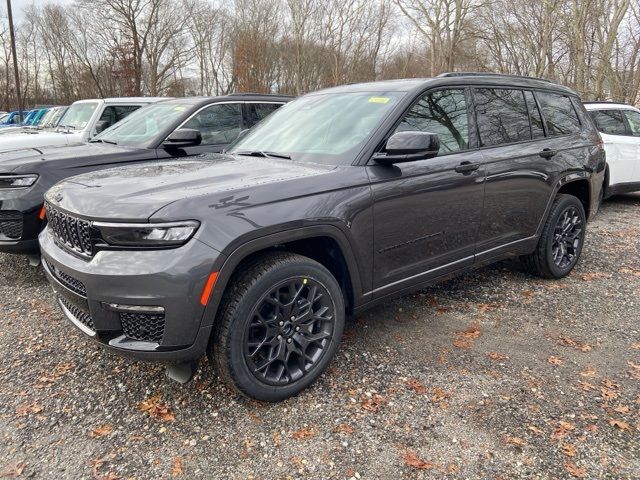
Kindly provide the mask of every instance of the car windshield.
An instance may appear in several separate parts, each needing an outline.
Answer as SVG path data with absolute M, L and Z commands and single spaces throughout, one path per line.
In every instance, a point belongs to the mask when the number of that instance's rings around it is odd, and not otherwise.
M 98 102 L 85 102 L 81 103 L 77 103 L 70 106 L 60 121 L 59 126 L 63 128 L 68 128 L 77 130 L 81 130 L 85 128 L 98 106 Z
M 146 147 L 148 143 L 194 106 L 187 104 L 165 103 L 159 103 L 144 107 L 132 113 L 116 124 L 95 137 L 91 142 L 103 142 L 136 147 Z
M 282 107 L 263 121 L 228 149 L 229 153 L 241 155 L 288 156 L 295 161 L 337 164 L 350 164 L 374 131 L 404 94 L 397 92 L 356 92 L 352 93 L 339 93 L 313 94 L 302 97 Z

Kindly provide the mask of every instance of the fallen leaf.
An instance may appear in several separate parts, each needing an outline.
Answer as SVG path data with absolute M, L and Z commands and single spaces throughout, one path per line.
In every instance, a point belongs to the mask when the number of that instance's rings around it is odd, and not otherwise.
M 591 391 L 596 389 L 596 387 L 588 382 L 578 381 L 579 387 L 584 391 Z
M 15 478 L 21 476 L 26 466 L 26 462 L 17 462 L 17 463 L 4 467 L 0 472 L 0 478 Z
M 621 420 L 614 419 L 610 419 L 609 422 L 610 425 L 624 431 L 632 430 L 629 424 Z
M 604 272 L 591 272 L 593 273 L 588 273 L 582 276 L 582 280 L 585 281 L 592 281 L 598 279 L 607 279 L 611 278 L 612 275 Z
M 113 432 L 113 426 L 109 424 L 106 424 L 101 426 L 94 429 L 90 432 L 90 436 L 94 438 L 98 438 L 109 435 Z
M 632 349 L 640 350 L 640 342 L 638 343 L 633 343 L 631 346 Z
M 183 469 L 182 460 L 180 457 L 176 457 L 173 459 L 172 466 L 172 476 L 176 477 L 179 476 L 183 475 Z
M 565 467 L 569 474 L 574 477 L 579 478 L 584 478 L 586 474 L 586 469 L 584 468 L 577 467 L 574 463 L 570 462 L 566 462 L 568 463 L 565 463 Z
M 431 469 L 435 467 L 434 463 L 423 460 L 418 457 L 415 452 L 410 451 L 406 451 L 402 456 L 402 458 L 405 464 L 413 468 L 426 470 L 427 469 Z
M 412 390 L 416 393 L 421 395 L 427 393 L 427 388 L 423 385 L 417 380 L 417 379 L 413 378 L 412 379 L 408 379 L 405 383 L 406 387 L 411 390 Z
M 297 440 L 304 440 L 312 438 L 316 435 L 316 433 L 315 429 L 306 427 L 304 427 L 299 430 L 292 433 L 291 437 Z
M 620 405 L 613 409 L 615 412 L 623 414 L 626 414 L 630 412 L 630 408 L 628 406 Z
M 537 435 L 542 435 L 544 432 L 536 426 L 531 425 L 527 428 Z
M 25 416 L 31 414 L 37 414 L 43 412 L 43 407 L 35 402 L 27 405 L 18 406 L 16 409 L 16 416 Z
M 365 410 L 375 413 L 379 412 L 384 404 L 387 402 L 386 398 L 379 394 L 375 394 L 370 397 L 363 396 L 361 402 L 361 407 Z
M 563 360 L 561 358 L 554 356 L 550 356 L 547 360 L 549 364 L 550 364 L 558 366 L 563 364 Z
M 519 437 L 510 436 L 506 435 L 504 440 L 506 444 L 513 445 L 517 447 L 522 448 L 527 443 L 523 439 Z
M 601 396 L 606 400 L 613 400 L 619 397 L 619 393 L 614 390 L 603 387 L 600 388 L 601 394 Z
M 595 376 L 597 372 L 595 368 L 592 366 L 587 366 L 581 373 L 580 371 L 580 375 L 584 377 L 593 377 Z
M 505 360 L 509 358 L 508 356 L 494 351 L 490 352 L 487 355 L 490 359 L 498 361 L 502 361 Z
M 142 411 L 148 413 L 153 418 L 163 421 L 174 421 L 175 417 L 167 404 L 161 401 L 161 395 L 155 395 L 138 404 L 137 408 Z
M 560 447 L 563 454 L 569 457 L 573 457 L 575 456 L 577 452 L 575 446 L 570 444 L 561 444 Z
M 552 440 L 559 440 L 567 436 L 575 429 L 574 425 L 568 422 L 564 421 L 559 421 L 557 427 L 553 433 L 551 437 Z
M 336 427 L 332 431 L 336 433 L 351 434 L 354 432 L 354 428 L 351 426 L 345 423 L 341 423 Z
M 472 325 L 465 330 L 457 333 L 457 336 L 453 343 L 454 346 L 461 349 L 467 349 L 467 350 L 472 348 L 475 340 L 481 335 L 481 331 L 478 325 Z

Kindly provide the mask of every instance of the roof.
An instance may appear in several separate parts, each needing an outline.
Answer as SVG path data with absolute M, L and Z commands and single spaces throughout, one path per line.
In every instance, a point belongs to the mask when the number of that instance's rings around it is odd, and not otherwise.
M 437 77 L 388 80 L 339 86 L 322 90 L 310 94 L 333 92 L 337 93 L 342 92 L 346 93 L 353 92 L 417 92 L 432 87 L 451 85 L 458 86 L 477 85 L 532 88 L 558 91 L 565 94 L 578 95 L 575 91 L 567 87 L 553 83 L 549 80 L 538 78 L 513 75 L 506 75 L 487 72 L 456 72 L 443 74 Z
M 280 95 L 264 94 L 231 94 L 231 95 L 212 97 L 189 97 L 173 98 L 165 101 L 168 103 L 187 104 L 201 106 L 213 103 L 224 102 L 260 101 L 271 102 L 281 102 L 285 103 L 291 101 L 292 97 Z
M 587 110 L 600 110 L 605 109 L 610 110 L 614 109 L 619 110 L 626 109 L 630 109 L 638 111 L 638 109 L 632 105 L 617 102 L 605 101 L 592 101 L 590 102 L 583 102 Z
M 134 104 L 138 103 L 142 104 L 153 103 L 160 101 L 167 100 L 173 97 L 115 97 L 113 98 L 109 98 L 99 99 L 101 98 L 87 99 L 79 100 L 73 103 L 81 103 L 101 101 L 112 104 L 128 104 L 132 103 Z

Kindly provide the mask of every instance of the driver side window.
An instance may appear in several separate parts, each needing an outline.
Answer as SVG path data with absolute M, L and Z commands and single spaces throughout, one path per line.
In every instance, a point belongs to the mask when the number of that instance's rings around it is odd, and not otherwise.
M 469 130 L 466 99 L 464 89 L 447 89 L 428 93 L 421 98 L 409 111 L 405 116 L 394 132 L 411 131 L 420 131 L 438 134 L 440 141 L 440 155 L 469 149 Z
M 237 137 L 241 130 L 242 117 L 241 110 L 241 104 L 214 104 L 200 111 L 184 124 L 181 128 L 200 130 L 202 137 L 202 145 L 229 144 Z

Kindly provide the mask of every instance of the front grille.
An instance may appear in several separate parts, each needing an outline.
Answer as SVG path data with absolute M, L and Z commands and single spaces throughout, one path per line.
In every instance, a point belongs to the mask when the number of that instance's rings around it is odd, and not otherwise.
M 58 269 L 52 264 L 45 260 L 46 263 L 52 275 L 63 285 L 73 292 L 86 298 L 87 294 L 85 285 L 80 281 L 76 279 L 70 275 Z
M 70 313 L 80 322 L 87 327 L 93 331 L 95 331 L 94 323 L 92 317 L 86 312 L 82 309 L 72 303 L 62 296 L 58 296 L 59 300 Z
M 126 336 L 135 340 L 160 343 L 164 333 L 165 318 L 164 314 L 156 314 L 132 312 L 120 312 L 120 319 L 123 331 Z
M 19 240 L 23 234 L 23 217 L 21 212 L 5 210 L 6 211 L 0 210 L 0 238 L 4 238 L 12 240 Z
M 75 217 L 64 213 L 54 208 L 48 202 L 45 207 L 49 226 L 55 236 L 64 246 L 84 255 L 91 256 L 93 252 L 91 237 L 91 226 L 90 222 Z

